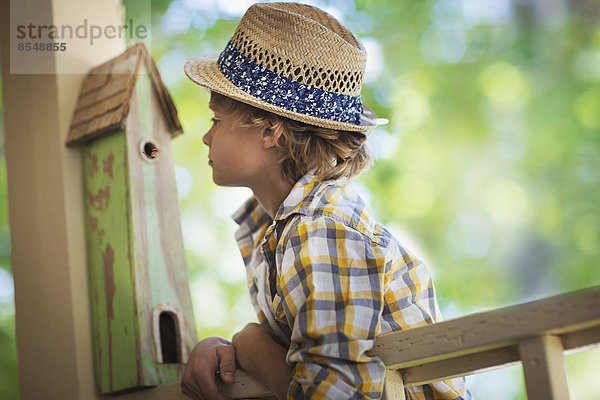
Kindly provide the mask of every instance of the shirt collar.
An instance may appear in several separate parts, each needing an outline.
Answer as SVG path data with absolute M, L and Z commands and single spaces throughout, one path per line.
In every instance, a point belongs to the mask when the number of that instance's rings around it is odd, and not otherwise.
M 275 216 L 275 221 L 283 220 L 294 214 L 301 214 L 306 215 L 315 196 L 324 185 L 325 181 L 321 181 L 315 174 L 315 169 L 311 169 L 295 183 L 287 197 L 284 200 L 280 206 Z
M 324 183 L 329 181 L 321 181 L 315 174 L 315 169 L 311 169 L 295 183 L 290 192 L 279 207 L 274 219 L 276 221 L 284 220 L 293 214 L 301 214 L 306 215 L 309 211 L 314 198 L 326 184 Z M 233 213 L 231 217 L 240 226 L 235 235 L 237 239 L 257 231 L 262 226 L 273 221 L 266 211 L 260 204 L 253 194 L 249 199 L 245 201 L 241 207 Z
M 252 234 L 257 231 L 263 226 L 272 222 L 271 218 L 266 211 L 260 204 L 254 195 L 253 195 L 245 201 L 240 208 L 231 215 L 232 219 L 240 226 L 235 233 L 235 237 L 238 241 Z

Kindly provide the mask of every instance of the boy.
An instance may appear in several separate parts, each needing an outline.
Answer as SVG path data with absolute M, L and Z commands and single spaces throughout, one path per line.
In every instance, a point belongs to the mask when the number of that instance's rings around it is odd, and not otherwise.
M 269 388 L 279 398 L 343 399 L 380 398 L 386 368 L 370 351 L 377 335 L 393 330 L 406 329 L 440 320 L 433 284 L 425 266 L 400 245 L 394 237 L 373 219 L 361 198 L 342 183 L 342 178 L 354 177 L 367 167 L 372 159 L 365 146 L 368 131 L 379 123 L 375 116 L 359 99 L 367 53 L 356 37 L 331 16 L 314 7 L 293 3 L 258 3 L 249 8 L 220 57 L 197 58 L 186 62 L 185 71 L 192 81 L 211 89 L 210 107 L 214 114 L 213 125 L 202 139 L 208 147 L 214 183 L 224 186 L 247 186 L 254 194 L 233 216 L 240 226 L 235 235 L 246 266 L 250 295 L 261 324 L 249 324 L 229 341 L 216 337 L 203 340 L 192 351 L 181 385 L 183 392 L 192 398 L 223 399 L 216 389 L 215 375 L 218 371 L 225 382 L 232 382 L 236 364 Z M 470 399 L 463 378 L 407 389 L 408 399 Z

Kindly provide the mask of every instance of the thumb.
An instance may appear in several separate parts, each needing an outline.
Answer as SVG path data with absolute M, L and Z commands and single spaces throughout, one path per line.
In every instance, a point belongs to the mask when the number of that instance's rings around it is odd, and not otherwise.
M 217 355 L 219 359 L 219 364 L 221 379 L 226 383 L 231 383 L 234 379 L 234 375 L 236 367 L 235 354 L 235 348 L 231 345 L 222 345 L 217 348 Z

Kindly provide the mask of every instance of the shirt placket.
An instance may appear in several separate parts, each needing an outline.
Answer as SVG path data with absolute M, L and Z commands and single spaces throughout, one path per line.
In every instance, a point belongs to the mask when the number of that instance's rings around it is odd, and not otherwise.
M 277 244 L 277 238 L 273 233 L 275 229 L 276 221 L 267 230 L 263 240 L 260 245 L 260 250 L 263 260 L 260 268 L 258 272 L 258 288 L 257 301 L 267 320 L 271 328 L 285 344 L 289 339 L 282 330 L 276 320 L 276 314 L 273 308 L 272 298 L 275 290 L 273 285 L 275 281 L 276 277 L 274 254 Z

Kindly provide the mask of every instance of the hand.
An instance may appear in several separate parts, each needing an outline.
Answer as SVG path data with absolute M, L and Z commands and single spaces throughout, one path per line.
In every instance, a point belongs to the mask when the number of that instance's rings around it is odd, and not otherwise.
M 251 323 L 232 337 L 232 343 L 235 349 L 235 353 L 237 364 L 244 370 L 260 382 L 280 399 L 285 399 L 287 395 L 287 390 L 292 377 L 292 368 L 285 362 L 287 349 L 282 346 L 275 334 L 272 330 L 259 324 Z
M 270 329 L 263 328 L 260 324 L 256 323 L 248 323 L 243 329 L 232 336 L 231 342 L 235 349 L 239 349 L 241 351 L 247 350 L 251 350 L 253 342 L 258 339 L 262 336 L 268 336 L 273 338 L 274 334 Z M 239 362 L 239 358 L 243 358 L 241 353 L 236 353 L 236 359 L 238 359 L 238 365 L 239 363 L 243 370 L 243 366 Z
M 221 379 L 226 383 L 232 383 L 236 367 L 234 346 L 228 341 L 219 337 L 210 337 L 199 342 L 192 351 L 188 360 L 180 385 L 182 392 L 186 395 L 194 399 L 207 400 L 226 400 L 227 398 L 218 393 L 214 375 L 220 370 Z
M 261 326 L 256 323 L 249 323 L 240 331 L 233 335 L 231 341 L 234 348 L 237 363 L 242 369 L 249 370 L 243 367 L 249 367 L 248 363 L 252 363 L 251 357 L 253 348 L 253 343 L 257 337 L 263 334 Z

